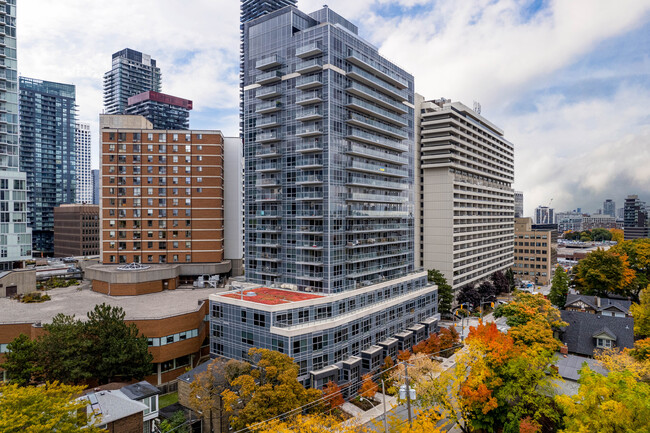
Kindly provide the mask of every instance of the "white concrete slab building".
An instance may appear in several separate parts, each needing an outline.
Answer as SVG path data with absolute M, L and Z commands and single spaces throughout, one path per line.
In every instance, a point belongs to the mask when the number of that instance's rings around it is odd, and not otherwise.
M 419 261 L 416 255 L 416 265 L 429 269 L 439 269 L 455 290 L 464 285 L 482 281 L 498 270 L 504 271 L 513 265 L 514 211 L 514 145 L 504 138 L 504 132 L 478 113 L 461 103 L 443 99 L 425 101 L 423 97 L 416 97 L 416 158 L 419 177 L 418 223 Z

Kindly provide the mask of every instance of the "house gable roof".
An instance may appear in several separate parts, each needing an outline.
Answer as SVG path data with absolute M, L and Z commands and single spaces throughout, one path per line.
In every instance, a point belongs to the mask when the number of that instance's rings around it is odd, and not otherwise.
M 632 348 L 634 344 L 633 328 L 634 322 L 632 317 L 615 317 L 576 311 L 562 310 L 561 313 L 562 320 L 569 324 L 562 329 L 561 340 L 567 345 L 569 352 L 589 356 L 593 356 L 596 349 L 595 342 L 595 335 L 605 333 L 615 338 L 617 347 L 622 348 Z

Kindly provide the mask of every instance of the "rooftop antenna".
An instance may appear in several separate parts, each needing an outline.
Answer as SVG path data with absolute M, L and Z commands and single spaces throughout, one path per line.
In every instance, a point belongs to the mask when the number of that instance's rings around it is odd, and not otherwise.
M 481 106 L 480 102 L 476 101 L 473 101 L 473 111 L 480 115 L 481 113 Z

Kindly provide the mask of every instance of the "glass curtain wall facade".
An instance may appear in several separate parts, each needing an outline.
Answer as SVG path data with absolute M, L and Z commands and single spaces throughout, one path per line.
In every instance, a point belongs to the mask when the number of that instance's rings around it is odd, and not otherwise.
M 12 270 L 16 263 L 31 258 L 31 230 L 27 225 L 27 190 L 25 173 L 20 171 L 19 149 L 17 60 L 16 29 L 16 0 L 8 0 L 0 4 L 0 16 L 3 21 L 4 25 L 0 27 L 0 51 L 3 55 L 0 59 L 0 218 L 0 271 Z
M 289 353 L 301 365 L 301 380 L 311 374 L 311 386 L 321 386 L 333 368 L 348 372 L 333 379 L 350 380 L 356 361 L 345 362 L 350 357 L 364 357 L 364 351 L 375 350 L 392 356 L 392 336 L 403 331 L 413 339 L 413 332 L 406 329 L 437 313 L 437 289 L 427 284 L 426 273 L 414 270 L 413 183 L 414 175 L 413 76 L 379 55 L 378 50 L 358 36 L 357 27 L 326 7 L 308 15 L 291 6 L 244 24 L 243 127 L 245 170 L 245 261 L 247 282 L 260 286 L 273 286 L 319 295 L 320 299 L 270 307 L 248 300 L 213 297 L 213 353 L 233 358 L 243 359 L 249 347 L 264 347 Z M 247 313 L 266 318 L 256 323 L 244 320 L 229 321 L 225 316 L 242 317 Z M 302 303 L 311 302 L 305 313 Z
M 112 69 L 104 74 L 104 108 L 105 114 L 125 114 L 129 97 L 148 91 L 161 92 L 161 72 L 154 59 L 149 55 L 128 48 L 112 54 Z
M 92 203 L 92 197 L 93 191 L 91 169 L 91 136 L 90 125 L 86 123 L 77 123 L 75 131 L 76 163 L 76 182 L 77 186 L 76 199 L 76 203 Z
M 76 156 L 75 141 L 76 119 L 75 86 L 71 85 L 20 77 L 19 81 L 20 97 L 20 169 L 27 174 L 28 204 L 28 221 L 33 230 L 32 236 L 33 250 L 45 254 L 53 254 L 54 207 L 62 204 L 75 202 L 76 184 Z

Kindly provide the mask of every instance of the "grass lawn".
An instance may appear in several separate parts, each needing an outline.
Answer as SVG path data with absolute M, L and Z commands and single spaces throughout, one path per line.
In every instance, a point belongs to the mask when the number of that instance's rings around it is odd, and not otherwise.
M 176 392 L 175 392 L 159 396 L 159 407 L 162 408 L 169 406 L 178 402 L 178 393 Z

